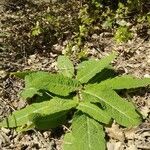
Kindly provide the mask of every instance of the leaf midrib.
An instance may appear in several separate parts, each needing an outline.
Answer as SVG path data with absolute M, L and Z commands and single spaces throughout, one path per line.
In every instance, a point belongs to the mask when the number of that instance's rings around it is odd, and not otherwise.
M 43 107 L 38 109 L 30 113 L 23 116 L 19 118 L 16 119 L 19 120 L 26 117 L 30 114 L 40 112 L 38 111 L 44 110 L 50 106 L 45 106 Z M 13 115 L 15 115 L 14 113 Z
M 25 118 L 29 115 L 33 113 L 38 113 L 38 112 L 46 109 L 50 107 L 51 106 L 46 105 L 43 107 L 38 109 L 37 107 L 36 110 L 32 111 L 32 112 L 25 115 L 21 117 L 17 118 L 17 120 L 19 120 L 23 118 Z M 62 109 L 61 111 L 68 110 L 66 109 Z M 60 111 L 58 111 L 53 112 L 56 113 Z M 53 113 L 49 113 L 48 115 L 52 114 Z M 56 109 L 54 110 L 58 110 L 60 109 Z M 16 114 L 11 114 L 14 115 Z M 58 107 L 57 106 L 57 108 L 58 108 Z M 60 108 L 60 107 L 59 106 L 59 108 Z M 69 108 L 68 107 L 68 109 L 69 109 Z
M 82 138 L 80 137 L 81 138 L 80 141 L 83 141 L 81 140 L 85 138 L 83 137 L 88 138 L 89 143 L 91 140 L 90 139 L 90 135 L 89 137 L 90 133 L 89 132 L 90 132 L 89 127 L 89 119 L 86 115 L 86 118 L 84 120 L 85 122 L 79 127 L 76 133 L 77 135 L 80 131 L 80 128 L 81 130 L 84 126 L 85 124 L 87 128 L 87 132 L 86 131 Z M 89 146 L 90 148 L 91 150 L 91 145 Z M 89 133 L 88 136 L 87 134 L 88 133 Z M 85 121 L 85 120 L 86 120 L 87 121 Z M 73 134 L 72 133 L 72 135 L 73 135 Z
M 86 116 L 87 117 L 83 120 L 85 121 L 78 129 L 77 133 L 76 133 L 77 135 L 80 131 L 80 129 L 82 129 L 85 124 L 87 128 L 87 130 L 83 136 L 80 140 L 82 141 L 82 139 L 87 138 L 88 144 L 89 149 L 87 150 L 92 150 L 91 141 L 91 134 L 92 136 L 94 135 L 90 133 L 90 123 L 93 124 L 93 126 L 95 126 L 98 132 L 100 129 L 101 128 L 97 128 L 99 127 L 95 124 L 96 123 L 92 121 L 90 122 L 90 118 Z
M 90 118 L 86 117 L 87 121 L 87 127 L 88 139 L 88 144 L 89 142 L 88 146 L 89 144 L 89 149 L 93 148 L 91 146 L 91 139 L 89 135 L 91 135 L 90 132 L 90 128 L 89 130 L 90 126 L 89 123 L 89 119 Z
M 82 79 L 84 79 L 90 75 L 91 77 L 91 74 L 97 70 L 98 67 L 99 69 L 99 66 L 95 67 L 94 66 L 93 70 L 92 70 L 84 76 L 78 80 L 81 82 L 84 80 Z M 101 71 L 100 69 L 99 71 Z M 92 65 L 93 65 L 93 64 L 92 63 Z M 102 68 L 102 67 L 101 66 L 101 68 Z M 87 81 L 86 80 L 86 82 L 87 82 Z
M 49 85 L 55 86 L 53 85 L 63 88 L 65 90 L 65 94 L 69 93 L 68 92 L 73 90 L 74 88 L 75 90 L 81 85 L 76 81 L 72 80 L 73 82 L 72 87 L 71 84 L 65 84 L 65 82 L 61 84 L 59 83 L 56 84 L 56 81 L 54 84 L 52 81 L 46 84 L 42 87 L 41 88 L 37 88 L 33 86 L 27 87 L 25 88 L 27 89 L 32 88 L 30 89 L 34 88 L 38 90 L 44 89 L 48 89 L 49 91 Z M 74 85 L 78 85 L 79 86 L 74 86 Z
M 86 103 L 80 103 L 79 106 L 83 106 L 87 108 L 89 108 L 95 111 L 102 116 L 98 110 L 85 104 Z M 106 121 L 107 119 L 103 114 L 103 119 L 104 117 Z M 99 121 L 101 120 L 95 119 Z M 90 104 L 90 103 L 89 102 L 89 104 Z M 100 109 L 100 108 L 99 107 L 99 109 Z M 86 113 L 86 112 L 85 111 L 85 113 Z
M 99 96 L 98 97 L 95 93 L 95 95 L 92 93 L 88 91 L 84 91 L 84 93 L 89 94 L 101 100 L 105 103 L 107 104 L 114 109 L 117 110 L 117 111 L 125 116 L 127 117 L 125 118 L 129 118 L 129 122 L 132 122 L 130 120 L 136 121 L 121 111 L 117 109 L 112 105 L 109 104 L 109 103 Z

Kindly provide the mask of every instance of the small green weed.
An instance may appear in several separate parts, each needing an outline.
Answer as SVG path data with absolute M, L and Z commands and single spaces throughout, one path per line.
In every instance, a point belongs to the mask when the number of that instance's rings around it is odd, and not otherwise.
M 130 127 L 139 125 L 141 122 L 141 117 L 132 103 L 120 97 L 117 92 L 122 89 L 128 89 L 142 87 L 150 85 L 150 78 L 139 79 L 129 75 L 115 76 L 117 77 L 110 76 L 110 68 L 110 63 L 115 59 L 116 55 L 113 53 L 105 57 L 100 60 L 95 60 L 93 59 L 86 61 L 81 62 L 78 66 L 74 68 L 74 66 L 70 60 L 65 56 L 58 56 L 58 68 L 59 70 L 57 74 L 55 74 L 44 72 L 26 72 L 14 73 L 14 75 L 25 79 L 25 87 L 21 94 L 22 98 L 29 100 L 31 97 L 33 102 L 33 103 L 22 109 L 14 112 L 7 118 L 3 120 L 0 124 L 1 127 L 12 128 L 17 128 L 18 131 L 25 131 L 30 130 L 34 128 L 42 130 L 46 130 L 50 128 L 54 128 L 67 122 L 67 117 L 70 111 L 73 113 L 72 120 L 71 131 L 67 133 L 64 138 L 63 146 L 63 150 L 105 150 L 106 148 L 104 126 L 112 123 L 113 119 L 119 124 L 125 127 Z M 48 97 L 44 97 L 46 93 Z M 38 103 L 36 97 L 38 97 Z
M 126 24 L 131 24 L 131 26 L 138 24 L 143 24 L 148 24 L 149 20 L 149 4 L 148 0 L 131 0 L 123 1 L 125 0 L 117 1 L 119 0 L 114 0 L 113 3 L 109 0 L 96 0 L 72 1 L 74 0 L 66 1 L 58 1 L 54 2 L 44 3 L 35 4 L 34 1 L 24 0 L 26 5 L 22 4 L 22 2 L 16 0 L 12 0 L 7 3 L 11 5 L 9 6 L 16 5 L 16 7 L 10 7 L 8 11 L 4 13 L 4 17 L 2 17 L 2 26 L 3 32 L 7 33 L 7 36 L 4 36 L 4 40 L 5 42 L 1 44 L 1 49 L 14 51 L 18 51 L 22 53 L 32 54 L 36 51 L 49 51 L 53 49 L 53 45 L 57 44 L 61 44 L 67 41 L 68 43 L 73 42 L 72 46 L 77 45 L 78 49 L 77 53 L 80 53 L 88 41 L 89 41 L 92 34 L 100 34 L 105 31 L 109 32 L 113 32 L 119 26 L 124 26 L 119 22 L 124 22 L 126 27 Z M 75 52 L 69 51 L 71 55 Z M 14 8 L 14 10 L 10 9 Z
M 115 39 L 117 43 L 126 42 L 130 39 L 132 38 L 132 34 L 129 30 L 128 27 L 123 26 L 122 28 L 122 26 L 118 28 L 115 34 L 114 39 Z

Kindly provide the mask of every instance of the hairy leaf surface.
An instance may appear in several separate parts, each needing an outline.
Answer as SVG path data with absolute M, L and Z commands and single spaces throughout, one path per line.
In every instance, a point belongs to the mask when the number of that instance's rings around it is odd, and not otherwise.
M 142 87 L 149 85 L 150 85 L 150 78 L 146 78 L 140 79 L 134 77 L 130 75 L 123 75 L 123 76 L 112 78 L 114 79 L 110 79 L 103 81 L 98 85 L 103 86 L 113 89 L 128 89 Z
M 66 133 L 64 137 L 63 148 L 63 150 L 77 150 L 76 147 L 75 142 L 74 144 L 75 140 L 72 134 L 73 133 Z
M 72 124 L 72 132 L 66 135 L 64 139 L 63 149 L 66 150 L 72 150 L 73 147 L 73 150 L 76 148 L 76 150 L 104 150 L 105 148 L 105 141 L 104 136 L 105 138 L 105 132 L 104 134 L 103 128 L 98 122 L 93 119 L 90 118 L 86 115 L 79 112 L 80 113 L 76 113 L 76 114 L 74 117 Z
M 72 63 L 68 57 L 66 56 L 59 56 L 57 62 L 57 66 L 59 70 L 59 72 L 65 76 L 70 77 L 70 78 L 74 76 L 74 67 Z
M 56 113 L 68 110 L 74 107 L 76 107 L 77 103 L 76 101 L 70 100 L 61 99 L 57 98 L 53 98 L 52 100 L 39 103 L 35 103 L 30 105 L 23 109 L 16 111 L 2 122 L 1 122 L 0 126 L 11 128 L 21 126 L 25 126 L 23 125 L 28 124 L 29 121 L 31 121 L 30 115 L 32 114 L 36 114 L 37 113 L 43 115 L 49 115 L 55 116 L 55 112 Z
M 97 60 L 91 60 L 85 61 L 81 63 L 78 65 L 77 78 L 81 83 L 86 83 L 98 73 L 108 66 L 111 62 L 111 61 L 115 59 L 116 55 L 113 53 L 111 54 L 110 55 L 105 57 L 100 60 L 96 61 Z
M 25 88 L 21 93 L 22 98 L 27 99 L 27 98 L 31 98 L 35 95 L 42 96 L 42 93 L 40 92 L 39 91 L 37 88 Z
M 77 105 L 77 109 L 82 111 L 82 112 L 87 114 L 91 117 L 100 122 L 107 124 L 109 123 L 111 118 L 106 112 L 107 111 L 105 111 L 101 109 L 97 106 L 88 102 L 80 102 L 78 106 Z
M 90 102 L 95 103 L 99 102 L 99 99 L 98 98 L 91 95 L 87 93 L 84 92 L 86 91 L 83 91 L 81 92 L 82 96 L 82 100 L 86 102 Z
M 78 89 L 80 85 L 80 84 L 77 80 L 66 77 L 65 77 L 62 75 L 56 74 L 52 74 L 45 72 L 37 72 L 26 76 L 25 79 L 25 88 L 21 94 L 24 99 L 29 98 L 30 98 L 35 94 L 37 94 L 39 90 L 47 90 L 53 93 L 58 95 L 67 96 L 69 93 L 74 91 Z
M 114 91 L 110 89 L 103 89 L 98 86 L 94 85 L 89 85 L 91 86 L 87 86 L 84 92 L 94 97 L 98 98 L 100 102 L 102 102 L 103 107 L 105 103 L 105 109 L 110 116 L 114 119 L 120 124 L 124 126 L 129 127 L 137 125 L 141 122 L 140 116 L 137 113 L 133 104 L 123 99 Z

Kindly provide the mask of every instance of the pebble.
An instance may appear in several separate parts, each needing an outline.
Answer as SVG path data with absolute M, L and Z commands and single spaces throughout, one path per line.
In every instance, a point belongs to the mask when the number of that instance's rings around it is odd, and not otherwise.
M 44 138 L 48 138 L 49 136 L 50 135 L 46 132 L 43 133 Z
M 1 70 L 0 72 L 0 76 L 1 78 L 5 78 L 7 74 L 4 70 Z
M 150 78 L 150 74 L 145 74 L 144 77 L 146 78 Z
M 9 138 L 4 132 L 0 132 L 0 139 L 1 139 L 3 143 L 10 143 L 10 139 Z
M 6 134 L 9 134 L 10 133 L 10 129 L 7 129 L 2 127 L 1 130 L 3 132 Z

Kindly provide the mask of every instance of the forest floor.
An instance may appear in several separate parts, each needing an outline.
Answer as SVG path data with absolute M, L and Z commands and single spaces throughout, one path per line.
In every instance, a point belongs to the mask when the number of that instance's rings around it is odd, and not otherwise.
M 27 54 L 26 51 L 21 55 L 16 51 L 7 51 L 1 50 L 0 53 L 0 116 L 0 120 L 1 120 L 15 110 L 21 109 L 26 106 L 26 102 L 21 99 L 18 94 L 20 92 L 24 85 L 23 81 L 12 76 L 10 76 L 10 73 L 15 71 L 30 70 L 43 70 L 51 72 L 56 72 L 57 70 L 56 61 L 58 56 L 64 48 L 64 45 L 58 43 L 53 46 L 53 51 L 45 52 L 37 51 L 31 54 Z M 116 71 L 121 74 L 131 74 L 140 78 L 143 77 L 150 77 L 150 33 L 146 38 L 142 38 L 135 34 L 134 37 L 126 43 L 116 44 L 112 36 L 109 36 L 109 33 L 104 31 L 100 34 L 93 34 L 87 44 L 91 46 L 91 48 L 87 49 L 87 56 L 101 59 L 100 58 L 106 55 L 112 51 L 112 50 L 117 51 L 119 55 L 117 59 L 113 64 Z M 124 96 L 129 99 L 131 99 L 138 109 L 143 116 L 143 122 L 137 127 L 129 129 L 121 127 L 114 122 L 112 126 L 105 128 L 107 135 L 107 146 L 108 150 L 146 150 L 150 149 L 150 90 L 147 86 L 147 88 L 141 88 L 136 92 L 126 92 Z M 46 131 L 39 131 L 35 130 L 22 133 L 17 133 L 14 129 L 9 129 L 1 128 L 0 133 L 0 149 L 5 150 L 34 150 L 38 149 L 43 150 L 61 150 L 61 146 L 63 141 L 63 133 L 66 131 L 65 126 L 52 130 Z M 0 38 L 1 42 L 4 39 Z M 4 17 L 5 15 L 1 15 Z M 59 52 L 57 51 L 59 48 Z

